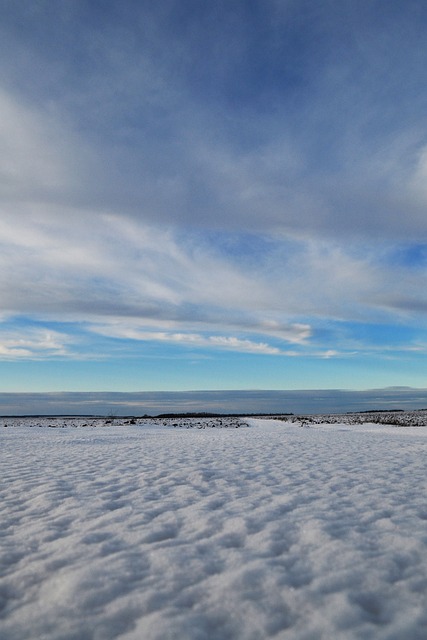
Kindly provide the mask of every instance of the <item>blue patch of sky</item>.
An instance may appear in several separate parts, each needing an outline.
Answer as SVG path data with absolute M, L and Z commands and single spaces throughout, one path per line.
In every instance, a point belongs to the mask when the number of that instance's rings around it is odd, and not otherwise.
M 188 67 L 188 79 L 194 93 L 204 99 L 222 104 L 231 110 L 259 112 L 270 111 L 279 95 L 282 100 L 299 88 L 306 80 L 302 68 L 302 60 L 306 54 L 305 43 L 298 28 L 287 29 L 274 24 L 271 13 L 257 2 L 236 4 L 233 10 L 220 11 L 204 10 L 204 21 L 198 21 L 198 33 L 190 44 L 195 64 Z M 204 52 L 205 56 L 196 55 L 200 50 Z
M 0 330 L 2 333 L 10 331 L 18 332 L 33 329 L 40 330 L 38 329 L 57 331 L 73 331 L 78 329 L 79 324 L 73 321 L 69 322 L 62 320 L 60 321 L 50 320 L 46 318 L 39 318 L 34 316 L 24 315 L 15 315 L 4 318 L 0 325 Z
M 410 269 L 425 269 L 427 266 L 427 245 L 423 243 L 417 244 L 404 245 L 393 249 L 388 256 L 389 263 L 409 268 Z
M 361 353 L 377 348 L 380 350 L 386 348 L 384 352 L 379 351 L 375 357 L 382 358 L 385 354 L 388 358 L 387 348 L 392 352 L 404 351 L 420 344 L 427 344 L 427 330 L 422 327 L 412 327 L 407 324 L 369 323 L 346 321 L 319 320 L 314 329 L 312 341 L 321 345 L 325 348 L 335 348 L 339 351 Z
M 406 325 L 392 324 L 394 325 L 380 324 L 358 324 L 356 325 L 351 325 L 351 333 L 365 345 L 396 348 L 408 346 L 420 337 L 420 333 L 424 334 L 424 337 L 427 338 L 427 332 L 412 328 Z
M 391 325 L 336 321 L 320 319 L 315 321 L 311 318 L 312 334 L 308 341 L 300 345 L 279 345 L 274 341 L 268 341 L 271 345 L 280 347 L 285 351 L 293 351 L 299 359 L 315 358 L 321 361 L 326 358 L 331 360 L 333 366 L 338 366 L 338 362 L 364 362 L 368 369 L 371 358 L 378 362 L 387 362 L 392 358 L 397 361 L 408 356 L 409 352 L 413 358 L 413 351 L 421 345 L 427 343 L 427 333 L 400 327 L 395 332 L 395 327 Z
M 281 258 L 283 264 L 298 253 L 299 247 L 298 243 L 281 238 L 277 239 L 270 235 L 245 232 L 233 232 L 218 230 L 205 230 L 201 232 L 197 230 L 192 230 L 191 238 L 192 244 L 198 247 L 205 246 L 216 254 L 225 257 L 230 261 L 243 266 L 254 266 L 258 269 L 271 261 L 272 256 Z M 186 243 L 186 234 L 178 231 L 182 242 Z

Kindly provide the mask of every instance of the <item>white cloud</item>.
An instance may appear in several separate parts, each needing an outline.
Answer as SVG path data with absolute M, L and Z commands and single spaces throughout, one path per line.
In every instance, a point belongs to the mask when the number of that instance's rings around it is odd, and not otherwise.
M 385 260 L 386 250 L 379 251 L 375 243 L 344 246 L 336 241 L 295 239 L 277 234 L 271 244 L 252 255 L 253 247 L 222 250 L 208 235 L 180 229 L 149 226 L 114 214 L 89 211 L 73 216 L 73 209 L 63 209 L 60 217 L 57 212 L 39 208 L 16 217 L 9 213 L 0 215 L 0 290 L 4 312 L 15 314 L 35 314 L 41 318 L 72 319 L 84 322 L 105 322 L 110 318 L 124 324 L 131 320 L 148 329 L 154 326 L 177 333 L 246 334 L 268 336 L 294 344 L 303 344 L 312 338 L 319 319 L 355 320 L 368 322 L 423 314 L 427 303 L 423 269 L 416 270 Z
M 5 330 L 0 330 L 0 359 L 6 360 L 25 359 L 43 359 L 55 357 L 67 357 L 72 356 L 69 347 L 72 341 L 69 336 L 60 332 L 46 329 L 22 328 L 21 329 Z
M 191 236 L 183 243 L 169 230 L 150 227 L 128 220 L 92 212 L 86 216 L 71 218 L 64 209 L 64 218 L 60 219 L 54 214 L 22 214 L 18 220 L 10 215 L 3 215 L 0 221 L 2 245 L 0 285 L 2 290 L 4 307 L 12 311 L 83 312 L 85 316 L 98 313 L 96 304 L 103 303 L 110 313 L 138 316 L 149 308 L 161 318 L 161 308 L 168 307 L 173 319 L 182 305 L 200 307 L 204 305 L 238 311 L 249 311 L 255 306 L 268 306 L 268 296 L 262 283 L 255 274 L 248 274 L 235 263 L 192 243 Z M 21 235 L 21 224 L 25 230 Z
M 323 353 L 323 357 L 327 359 L 330 358 L 335 357 L 340 355 L 339 352 L 333 349 L 329 349 Z
M 284 352 L 279 349 L 264 342 L 256 342 L 251 340 L 238 338 L 233 336 L 211 335 L 205 335 L 193 333 L 184 333 L 157 331 L 148 331 L 124 326 L 105 325 L 103 326 L 93 326 L 89 329 L 104 336 L 141 341 L 150 341 L 184 345 L 188 347 L 207 348 L 216 348 L 216 349 L 250 353 L 274 355 L 284 355 Z
M 0 89 L 0 196 L 12 199 L 33 197 L 37 194 L 52 192 L 65 185 L 68 177 L 61 153 L 57 148 L 58 140 L 53 140 L 52 124 L 47 117 L 43 118 L 32 109 L 24 107 L 10 96 Z

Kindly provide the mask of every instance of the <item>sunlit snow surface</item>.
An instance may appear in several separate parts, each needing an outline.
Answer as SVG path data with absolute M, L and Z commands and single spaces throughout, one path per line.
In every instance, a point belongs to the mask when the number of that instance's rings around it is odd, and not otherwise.
M 0 427 L 0 637 L 4 640 L 98 640 L 118 638 L 125 640 L 209 640 L 282 638 L 304 640 L 360 638 L 366 639 L 425 640 L 427 636 L 427 492 L 426 487 L 427 429 L 373 426 L 315 425 L 310 427 L 251 419 L 248 427 L 191 429 L 149 425 L 120 425 L 48 428 L 49 421 L 8 420 L 8 428 Z

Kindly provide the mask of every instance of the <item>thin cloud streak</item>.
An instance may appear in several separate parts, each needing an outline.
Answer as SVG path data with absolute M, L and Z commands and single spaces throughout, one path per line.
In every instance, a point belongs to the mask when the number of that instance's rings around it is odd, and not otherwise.
M 164 342 L 173 344 L 184 345 L 188 347 L 216 348 L 220 350 L 225 350 L 236 351 L 246 353 L 254 353 L 268 355 L 286 355 L 283 351 L 264 342 L 256 342 L 246 339 L 242 339 L 232 336 L 206 335 L 191 333 L 183 333 L 144 331 L 136 329 L 125 329 L 121 327 L 119 329 L 107 326 L 92 328 L 96 333 L 110 337 L 122 338 L 139 341 L 143 341 Z

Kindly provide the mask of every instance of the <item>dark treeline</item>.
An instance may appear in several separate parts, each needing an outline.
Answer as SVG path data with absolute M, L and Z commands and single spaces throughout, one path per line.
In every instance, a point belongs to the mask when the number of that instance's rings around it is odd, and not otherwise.
M 116 415 L 110 414 L 106 415 L 92 414 L 36 414 L 14 415 L 1 415 L 0 418 L 41 418 L 58 419 L 79 418 L 96 419 L 123 420 L 133 419 L 137 420 L 150 419 L 176 419 L 181 418 L 185 419 L 192 418 L 228 418 L 251 417 L 256 417 L 261 416 L 266 417 L 293 416 L 293 413 L 265 413 L 261 412 L 255 413 L 221 413 L 199 412 L 189 412 L 185 413 L 165 413 L 154 415 L 145 414 L 141 416 L 129 415 Z
M 157 418 L 164 419 L 193 418 L 228 418 L 251 417 L 260 416 L 260 415 L 269 417 L 280 416 L 290 416 L 294 414 L 290 413 L 249 413 L 220 413 L 198 412 L 191 412 L 187 413 L 170 413 L 160 414 L 156 416 L 144 416 L 144 418 L 156 417 Z
M 397 413 L 402 412 L 403 414 L 404 410 L 402 409 L 375 409 L 371 410 L 365 410 L 353 412 L 346 412 L 349 414 L 359 414 L 378 413 Z

